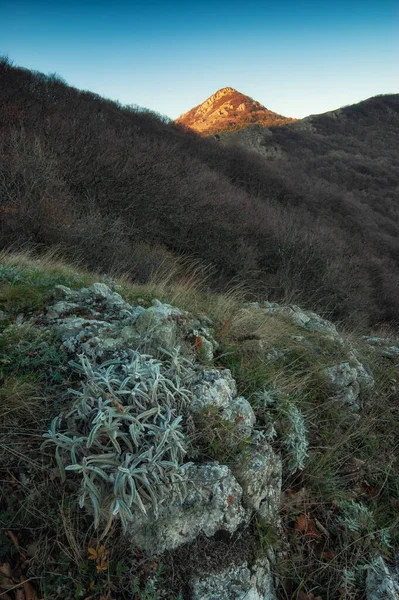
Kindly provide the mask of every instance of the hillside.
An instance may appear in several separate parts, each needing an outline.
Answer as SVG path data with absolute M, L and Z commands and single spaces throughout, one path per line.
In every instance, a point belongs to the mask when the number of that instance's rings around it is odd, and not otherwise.
M 179 125 L 190 129 L 202 135 L 216 134 L 227 131 L 235 131 L 246 127 L 251 124 L 258 124 L 266 127 L 286 124 L 296 120 L 288 118 L 271 111 L 258 102 L 230 87 L 226 87 L 219 90 L 202 103 L 179 117 L 175 122 Z
M 379 163 L 388 168 L 395 157 L 394 148 L 398 146 L 399 94 L 374 97 L 354 105 L 345 107 L 319 115 L 312 115 L 280 128 L 272 127 L 266 129 L 260 124 L 250 126 L 242 131 L 221 133 L 220 138 L 223 143 L 229 144 L 233 143 L 256 152 L 267 158 L 295 159 L 304 162 L 310 155 L 323 157 L 324 161 L 330 157 L 334 163 L 334 158 L 339 151 L 346 153 L 341 158 L 346 161 L 363 158 L 367 160 L 379 158 Z
M 227 147 L 215 140 L 201 137 L 145 110 L 122 106 L 91 93 L 76 90 L 57 77 L 31 72 L 0 60 L 0 245 L 18 248 L 33 245 L 38 252 L 55 247 L 64 257 L 109 274 L 123 273 L 133 282 L 145 282 L 159 269 L 173 276 L 189 259 L 209 271 L 207 284 L 217 291 L 230 284 L 247 285 L 249 297 L 267 296 L 269 300 L 296 302 L 305 308 L 317 309 L 324 316 L 362 328 L 399 325 L 399 225 L 397 215 L 398 155 L 397 97 L 378 98 L 344 110 L 347 116 L 339 131 L 333 132 L 335 120 L 320 116 L 320 133 L 301 129 L 301 123 L 269 130 L 276 148 L 286 158 L 271 161 L 233 145 Z
M 36 260 L 25 253 L 0 255 L 0 472 L 0 596 L 6 600 L 75 600 L 79 598 L 98 600 L 284 600 L 288 598 L 300 600 L 396 600 L 399 589 L 397 555 L 399 548 L 398 506 L 399 502 L 398 423 L 398 338 L 349 335 L 313 312 L 262 300 L 248 303 L 241 291 L 231 289 L 225 294 L 208 293 L 185 278 L 140 285 L 75 268 L 47 254 Z

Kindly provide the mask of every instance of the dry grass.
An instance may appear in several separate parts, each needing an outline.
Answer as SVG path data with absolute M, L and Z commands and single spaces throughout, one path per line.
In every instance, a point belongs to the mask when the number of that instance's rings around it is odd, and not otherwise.
M 40 283 L 40 278 L 63 277 L 67 280 L 76 281 L 74 280 L 79 279 L 87 285 L 104 279 L 104 275 L 92 271 L 90 272 L 78 263 L 72 265 L 63 258 L 61 249 L 56 247 L 50 248 L 43 252 L 37 253 L 34 248 L 27 246 L 25 249 L 16 251 L 12 248 L 0 250 L 0 264 L 5 264 L 20 270 L 33 277 L 37 276 Z

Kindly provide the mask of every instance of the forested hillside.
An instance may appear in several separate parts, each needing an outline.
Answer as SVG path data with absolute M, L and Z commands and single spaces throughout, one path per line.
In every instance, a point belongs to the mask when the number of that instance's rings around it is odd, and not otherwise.
M 145 280 L 153 268 L 172 262 L 174 255 L 194 257 L 213 266 L 212 285 L 219 286 L 234 279 L 248 281 L 255 296 L 257 289 L 272 299 L 294 300 L 334 318 L 366 326 L 387 322 L 395 324 L 399 317 L 399 228 L 396 205 L 399 176 L 397 153 L 399 97 L 390 96 L 368 101 L 345 110 L 345 121 L 319 116 L 321 133 L 295 125 L 273 130 L 273 144 L 291 157 L 288 161 L 270 160 L 237 147 L 224 147 L 217 141 L 185 132 L 165 118 L 136 107 L 121 106 L 89 92 L 77 91 L 58 78 L 14 67 L 3 59 L 0 66 L 0 223 L 1 246 L 33 244 L 37 247 L 61 246 L 63 253 L 106 272 L 126 272 L 135 281 Z

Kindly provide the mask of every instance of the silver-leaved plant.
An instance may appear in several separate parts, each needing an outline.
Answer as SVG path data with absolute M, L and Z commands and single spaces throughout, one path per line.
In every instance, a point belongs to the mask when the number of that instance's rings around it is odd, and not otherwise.
M 81 490 L 79 503 L 82 508 L 89 500 L 93 509 L 95 528 L 99 526 L 101 518 L 106 517 L 108 528 L 114 517 L 118 514 L 125 529 L 135 510 L 146 513 L 150 505 L 156 514 L 165 492 L 181 494 L 184 485 L 181 468 L 186 451 L 186 438 L 182 430 L 182 410 L 190 398 L 190 391 L 183 386 L 178 367 L 178 353 L 174 354 L 170 363 L 164 364 L 150 356 L 131 351 L 129 360 L 115 358 L 99 365 L 92 362 L 86 355 L 79 355 L 80 363 L 70 363 L 82 373 L 81 390 L 69 390 L 75 401 L 70 410 L 56 417 L 52 422 L 43 445 L 54 444 L 56 460 L 62 477 L 65 478 L 65 471 L 81 475 Z

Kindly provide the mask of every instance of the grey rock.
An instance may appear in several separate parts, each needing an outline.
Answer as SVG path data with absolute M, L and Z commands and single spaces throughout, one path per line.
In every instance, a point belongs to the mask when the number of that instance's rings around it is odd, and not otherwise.
M 388 339 L 380 337 L 372 336 L 362 336 L 360 337 L 370 345 L 377 346 L 389 345 L 390 341 Z
M 282 478 L 282 465 L 281 458 L 275 454 L 272 448 L 269 444 L 265 443 L 251 446 L 239 457 L 236 463 L 232 468 L 234 475 L 241 486 L 243 490 L 243 505 L 254 510 L 255 510 L 266 523 L 275 523 L 278 514 L 281 494 Z
M 271 572 L 269 563 L 266 558 L 256 562 L 253 566 L 248 567 L 246 561 L 240 565 L 232 565 L 226 569 L 218 573 L 208 573 L 195 578 L 192 582 L 192 596 L 193 600 L 276 600 L 276 596 Z
M 50 320 L 60 319 L 72 314 L 76 314 L 80 310 L 80 306 L 78 303 L 74 303 L 65 301 L 59 301 L 50 307 L 47 312 L 47 318 Z M 90 310 L 90 315 L 93 316 L 92 312 Z
M 226 420 L 234 424 L 235 424 L 235 434 L 241 437 L 246 438 L 250 436 L 254 425 L 256 421 L 256 418 L 253 410 L 249 402 L 244 397 L 240 396 L 232 400 L 228 406 L 221 411 L 221 417 Z
M 323 334 L 329 334 L 333 336 L 339 335 L 335 325 L 329 321 L 312 312 L 307 313 L 309 317 L 309 321 L 307 323 L 305 328 L 309 331 L 322 333 Z
M 371 371 L 367 364 L 360 364 L 356 366 L 357 374 L 357 380 L 359 383 L 361 389 L 370 389 L 374 387 L 375 381 Z
M 98 317 L 104 314 L 108 319 L 112 314 L 115 318 L 122 319 L 134 316 L 134 308 L 127 304 L 119 294 L 110 290 L 108 286 L 103 283 L 95 283 L 92 286 L 78 290 L 72 290 L 64 286 L 59 285 L 55 287 L 53 294 L 53 298 L 58 301 L 48 311 L 47 316 L 50 320 L 60 318 L 64 315 L 73 314 L 78 309 L 94 316 Z
M 335 389 L 340 390 L 350 385 L 357 380 L 357 371 L 355 367 L 351 367 L 348 362 L 344 362 L 328 368 L 323 371 L 330 383 Z
M 189 465 L 182 471 L 187 482 L 183 498 L 179 498 L 176 494 L 172 496 L 166 496 L 164 501 L 159 508 L 158 516 L 151 511 L 146 515 L 138 514 L 136 519 L 129 525 L 128 533 L 134 545 L 149 552 L 157 553 L 176 548 L 181 545 L 193 541 L 198 535 L 203 534 L 210 537 L 220 530 L 232 533 L 242 524 L 247 522 L 249 515 L 242 505 L 242 489 L 228 467 L 215 462 L 204 465 Z
M 372 346 L 376 346 L 383 349 L 383 355 L 389 358 L 394 359 L 399 357 L 399 346 L 397 345 L 398 341 L 393 339 L 377 337 L 366 336 L 362 336 L 362 339 Z
M 228 421 L 236 426 L 235 431 L 231 434 L 246 437 L 250 436 L 256 420 L 254 412 L 249 402 L 243 397 L 236 397 L 237 391 L 236 383 L 228 369 L 219 371 L 215 369 L 202 371 L 200 381 L 195 384 L 192 389 L 193 395 L 189 410 L 195 414 L 200 414 L 204 411 L 211 408 L 218 410 L 221 419 Z
M 69 340 L 72 338 L 76 338 L 76 348 L 83 339 L 88 339 L 96 336 L 104 329 L 112 327 L 110 322 L 91 319 L 86 319 L 79 317 L 73 317 L 75 318 L 63 319 L 56 324 L 56 328 L 59 332 L 63 341 Z
M 261 309 L 270 314 L 282 315 L 290 319 L 292 323 L 298 327 L 305 329 L 312 332 L 317 332 L 334 336 L 338 335 L 337 329 L 333 323 L 310 311 L 304 311 L 296 305 L 280 305 L 274 302 L 265 302 L 261 303 L 250 303 L 248 306 Z
M 374 385 L 374 379 L 369 369 L 358 361 L 352 351 L 349 356 L 354 366 L 350 366 L 349 362 L 344 362 L 325 369 L 322 372 L 335 392 L 331 399 L 339 401 L 355 410 L 359 409 L 361 404 L 359 396 L 361 389 L 371 389 Z
M 62 285 L 56 285 L 52 293 L 52 297 L 56 300 L 70 300 L 72 296 L 73 297 L 76 297 L 77 293 L 78 292 L 74 291 L 67 287 Z
M 359 396 L 360 386 L 357 380 L 357 371 L 356 367 L 351 367 L 349 363 L 346 362 L 324 369 L 323 373 L 332 387 L 333 393 L 330 399 L 347 405 L 356 412 L 360 407 L 358 400 Z
M 199 413 L 211 406 L 222 409 L 228 408 L 232 400 L 237 394 L 236 382 L 232 377 L 230 370 L 226 369 L 222 370 L 211 369 L 202 371 L 200 379 L 193 387 L 193 398 L 190 410 L 193 412 Z
M 348 358 L 351 362 L 357 372 L 356 377 L 361 389 L 370 389 L 374 387 L 375 383 L 373 375 L 370 366 L 366 363 L 361 363 L 358 357 L 357 353 L 354 349 L 350 349 L 348 353 Z
M 366 582 L 366 588 L 367 600 L 399 600 L 399 569 L 394 567 L 388 567 L 382 557 L 380 556 L 368 567 Z
M 167 304 L 163 304 L 154 300 L 153 306 L 143 310 L 136 320 L 135 325 L 138 332 L 152 348 L 157 350 L 164 349 L 170 352 L 176 346 L 177 340 L 177 319 L 182 316 L 182 312 L 178 309 Z

